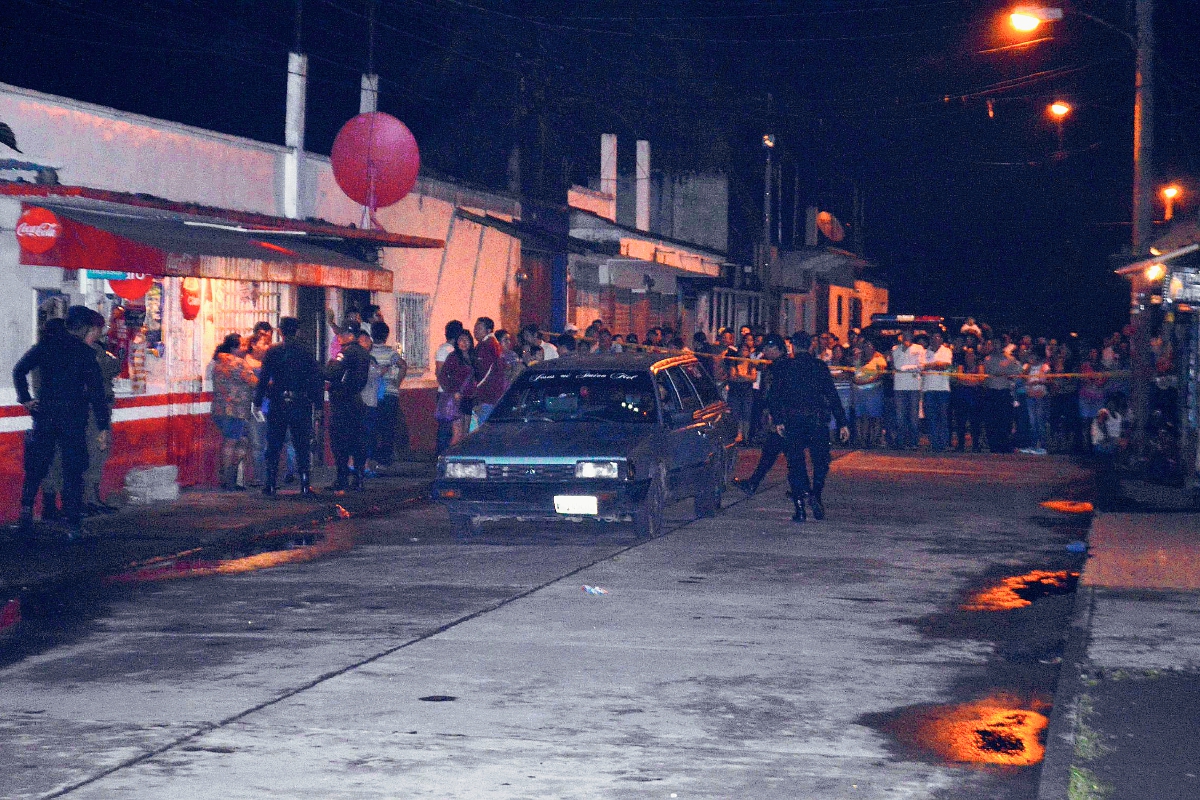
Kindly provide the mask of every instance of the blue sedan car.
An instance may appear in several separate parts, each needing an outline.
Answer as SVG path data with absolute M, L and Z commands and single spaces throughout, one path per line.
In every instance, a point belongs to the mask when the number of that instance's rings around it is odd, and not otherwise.
M 734 468 L 737 427 L 717 386 L 693 355 L 618 354 L 570 356 L 537 364 L 520 373 L 483 426 L 440 457 L 433 499 L 447 506 L 456 536 L 470 535 L 477 521 L 508 519 L 585 519 L 632 523 L 641 537 L 660 533 L 664 503 L 686 497 L 694 497 L 696 516 L 710 516 L 719 511 L 723 489 Z

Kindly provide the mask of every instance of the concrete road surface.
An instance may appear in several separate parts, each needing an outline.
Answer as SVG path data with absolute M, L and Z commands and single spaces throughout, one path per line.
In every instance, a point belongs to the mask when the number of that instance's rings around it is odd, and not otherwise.
M 41 648 L 0 671 L 0 797 L 176 798 L 1032 798 L 1038 778 L 1039 721 L 1049 715 L 1071 595 L 1024 584 L 1029 601 L 999 611 L 968 610 L 976 593 L 1035 570 L 1071 572 L 1079 562 L 1065 547 L 1084 533 L 1088 519 L 1042 509 L 1041 500 L 1080 497 L 1087 477 L 1064 459 L 1015 456 L 906 457 L 853 453 L 836 462 L 827 493 L 828 520 L 796 526 L 780 484 L 748 501 L 732 490 L 717 518 L 689 522 L 690 502 L 670 508 L 673 531 L 643 543 L 622 526 L 489 526 L 470 544 L 452 541 L 443 509 L 431 507 L 380 520 L 334 522 L 319 539 L 316 559 L 208 554 L 189 569 L 148 571 L 63 601 L 64 614 Z

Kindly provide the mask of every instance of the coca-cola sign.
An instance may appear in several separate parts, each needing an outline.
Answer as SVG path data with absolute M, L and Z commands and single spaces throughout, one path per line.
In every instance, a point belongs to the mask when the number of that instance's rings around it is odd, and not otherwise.
M 15 234 L 21 249 L 32 254 L 43 254 L 54 248 L 62 228 L 57 217 L 49 210 L 38 207 L 31 207 L 22 214 L 16 225 Z

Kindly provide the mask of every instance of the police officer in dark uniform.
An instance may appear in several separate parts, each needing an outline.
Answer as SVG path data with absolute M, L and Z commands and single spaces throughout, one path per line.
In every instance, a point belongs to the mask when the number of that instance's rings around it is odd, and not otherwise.
M 310 480 L 310 451 L 313 406 L 323 400 L 323 375 L 314 357 L 296 340 L 300 322 L 294 317 L 284 317 L 278 326 L 284 342 L 270 348 L 264 356 L 254 402 L 255 413 L 259 414 L 264 401 L 268 400 L 267 421 L 267 445 L 265 455 L 266 470 L 263 493 L 270 496 L 276 493 L 280 453 L 290 430 L 300 475 L 301 495 L 312 495 Z
M 353 478 L 353 488 L 361 489 L 366 457 L 365 408 L 361 394 L 369 379 L 370 355 L 357 341 L 361 328 L 360 323 L 351 321 L 337 332 L 341 349 L 338 355 L 327 364 L 325 377 L 329 382 L 330 410 L 330 443 L 337 471 L 336 481 L 330 488 L 337 492 L 352 487 L 349 479 Z M 352 457 L 354 461 L 353 472 L 349 465 Z
M 33 416 L 33 427 L 25 455 L 25 472 L 21 498 L 20 529 L 24 532 L 32 531 L 33 507 L 39 487 L 51 467 L 57 449 L 61 457 L 63 477 L 63 509 L 70 539 L 79 537 L 82 512 L 83 475 L 88 466 L 88 448 L 86 437 L 90 407 L 102 446 L 107 447 L 109 435 L 110 407 L 105 395 L 103 375 L 91 345 L 99 336 L 105 320 L 98 313 L 83 306 L 71 306 L 65 318 L 65 332 L 47 336 L 22 356 L 13 369 L 12 377 L 18 400 Z M 39 372 L 39 397 L 33 400 L 29 390 L 28 375 L 33 369 Z
M 793 336 L 794 358 L 784 358 L 786 345 L 782 337 L 775 334 L 768 336 L 764 342 L 764 357 L 773 362 L 770 368 L 771 384 L 766 400 L 772 424 L 782 438 L 788 466 L 788 478 L 795 510 L 793 521 L 802 522 L 806 517 L 805 502 L 811 509 L 815 520 L 823 519 L 825 515 L 822 493 L 831 460 L 828 423 L 831 412 L 837 421 L 841 441 L 848 442 L 850 433 L 847 418 L 827 366 L 808 352 L 809 336 L 801 333 Z M 810 453 L 813 471 L 810 483 L 805 457 L 805 449 Z

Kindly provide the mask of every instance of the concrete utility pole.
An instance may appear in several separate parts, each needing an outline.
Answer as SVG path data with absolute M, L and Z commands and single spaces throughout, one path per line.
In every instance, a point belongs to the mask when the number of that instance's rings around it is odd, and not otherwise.
M 1152 175 L 1154 103 L 1153 82 L 1154 37 L 1153 20 L 1153 0 L 1136 0 L 1135 12 L 1136 18 L 1135 44 L 1136 48 L 1133 161 L 1132 254 L 1137 257 L 1147 254 L 1152 234 L 1154 188 Z M 1151 347 L 1150 308 L 1135 289 L 1133 300 L 1133 334 L 1131 338 L 1131 448 L 1135 459 L 1145 454 L 1147 420 L 1149 412 L 1149 384 L 1155 373 L 1155 364 Z M 1134 288 L 1139 284 L 1135 277 Z
M 1148 248 L 1153 226 L 1153 179 L 1154 103 L 1153 69 L 1154 51 L 1153 0 L 1136 0 L 1136 23 L 1135 42 L 1136 48 L 1133 165 L 1132 249 L 1135 256 L 1143 255 Z
M 295 47 L 288 57 L 288 68 L 285 125 L 285 145 L 289 149 L 285 157 L 283 183 L 283 210 L 286 217 L 295 219 L 301 217 L 301 200 L 303 193 L 303 178 L 307 68 L 307 57 L 302 54 L 302 0 L 297 0 L 295 16 Z
M 379 77 L 375 70 L 374 60 L 376 0 L 368 0 L 368 55 L 366 72 L 361 76 L 360 93 L 360 114 L 369 113 L 374 113 L 378 108 Z

